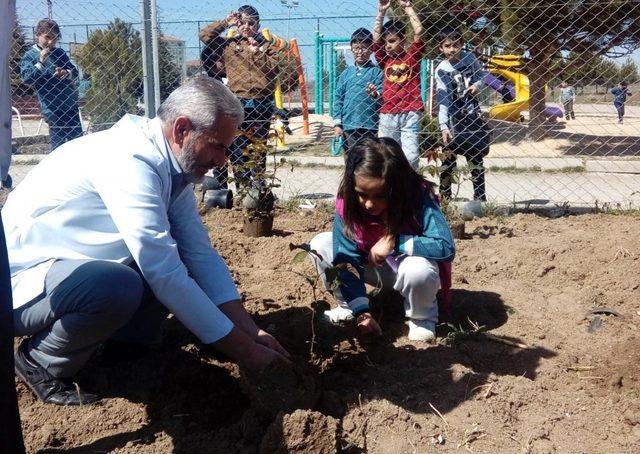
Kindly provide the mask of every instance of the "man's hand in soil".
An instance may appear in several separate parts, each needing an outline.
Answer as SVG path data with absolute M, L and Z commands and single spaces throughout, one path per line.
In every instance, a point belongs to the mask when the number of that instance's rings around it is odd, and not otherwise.
M 251 338 L 248 334 L 235 326 L 230 333 L 213 344 L 216 348 L 243 367 L 253 370 L 261 370 L 272 362 L 278 360 L 288 363 L 290 362 L 284 355 L 273 349 L 266 346 Z
M 381 329 L 379 325 L 370 313 L 366 312 L 359 315 L 356 321 L 358 330 L 360 334 L 368 334 L 381 335 Z
M 290 355 L 272 335 L 261 329 L 259 329 L 256 336 L 254 340 L 258 343 L 266 347 L 279 353 L 287 358 L 290 358 Z

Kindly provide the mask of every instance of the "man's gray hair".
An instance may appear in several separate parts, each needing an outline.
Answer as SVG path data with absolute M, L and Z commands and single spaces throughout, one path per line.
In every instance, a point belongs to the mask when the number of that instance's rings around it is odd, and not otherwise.
M 213 126 L 217 116 L 222 115 L 236 119 L 239 125 L 244 120 L 244 111 L 242 105 L 235 95 L 222 83 L 207 76 L 200 75 L 189 79 L 171 93 L 158 109 L 157 114 L 164 124 L 172 124 L 179 116 L 187 116 L 197 132 L 204 132 Z

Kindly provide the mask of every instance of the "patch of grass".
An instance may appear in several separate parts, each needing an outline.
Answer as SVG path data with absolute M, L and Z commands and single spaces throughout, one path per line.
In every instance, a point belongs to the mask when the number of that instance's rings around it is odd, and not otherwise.
M 486 169 L 491 172 L 502 173 L 547 173 L 551 174 L 564 173 L 581 173 L 586 171 L 586 166 L 571 166 L 555 168 L 544 169 L 540 166 L 521 167 L 513 165 L 514 166 L 491 166 Z
M 294 212 L 298 210 L 298 205 L 300 204 L 300 200 L 294 197 L 290 197 L 289 199 L 285 200 L 280 200 L 278 201 L 278 205 L 287 212 L 290 213 Z
M 281 158 L 280 161 L 280 165 L 291 168 L 314 168 L 335 169 L 344 167 L 342 163 L 335 165 L 325 163 L 311 162 L 303 162 L 297 159 Z
M 640 207 L 633 206 L 630 201 L 626 207 L 621 203 L 612 204 L 608 202 L 601 204 L 596 200 L 594 211 L 596 213 L 601 213 L 613 215 L 628 215 L 636 217 L 640 217 Z M 637 192 L 633 192 L 630 196 L 637 195 Z
M 450 328 L 450 329 L 443 341 L 447 345 L 456 345 L 470 339 L 477 339 L 481 337 L 482 333 L 486 331 L 486 327 L 477 324 L 469 320 L 472 328 L 467 328 L 460 325 L 456 326 L 450 323 L 444 324 Z

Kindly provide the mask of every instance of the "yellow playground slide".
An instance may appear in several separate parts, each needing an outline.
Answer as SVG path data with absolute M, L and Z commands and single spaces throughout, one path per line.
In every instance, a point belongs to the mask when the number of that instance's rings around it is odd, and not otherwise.
M 521 112 L 529 110 L 530 86 L 528 77 L 519 71 L 522 67 L 522 62 L 520 56 L 514 55 L 497 55 L 490 58 L 487 66 L 489 73 L 486 77 L 486 84 L 506 97 L 511 101 L 497 105 L 491 108 L 489 112 L 491 118 L 507 121 L 517 122 L 521 120 Z M 551 118 L 563 118 L 563 112 L 560 107 L 553 105 L 547 105 L 545 108 L 545 116 Z
M 491 118 L 507 121 L 518 122 L 521 118 L 521 112 L 528 110 L 530 94 L 528 77 L 520 72 L 513 71 L 512 69 L 517 69 L 522 67 L 522 63 L 519 56 L 515 55 L 500 55 L 489 58 L 488 68 L 490 75 L 499 76 L 514 86 L 511 88 L 513 101 L 492 107 L 489 112 Z M 493 80 L 487 80 L 489 86 L 498 89 L 492 84 Z M 499 80 L 498 83 L 503 84 Z

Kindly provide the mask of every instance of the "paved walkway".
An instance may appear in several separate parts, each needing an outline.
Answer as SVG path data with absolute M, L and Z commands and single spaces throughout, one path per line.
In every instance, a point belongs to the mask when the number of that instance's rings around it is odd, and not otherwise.
M 561 205 L 566 203 L 572 206 L 589 207 L 606 203 L 624 208 L 640 208 L 640 161 L 606 160 L 585 160 L 573 158 L 545 159 L 486 158 L 488 199 L 500 205 L 524 204 L 541 205 Z M 316 198 L 324 195 L 329 198 L 336 192 L 343 170 L 343 157 L 309 157 L 295 156 L 290 164 L 284 162 L 276 171 L 281 187 L 276 189 L 277 196 L 284 200 L 294 197 L 307 198 Z M 16 186 L 25 176 L 44 155 L 16 155 L 10 171 Z M 465 179 L 457 192 L 459 198 L 470 198 L 472 194 L 472 183 Z M 459 165 L 465 165 L 464 159 L 460 158 Z

